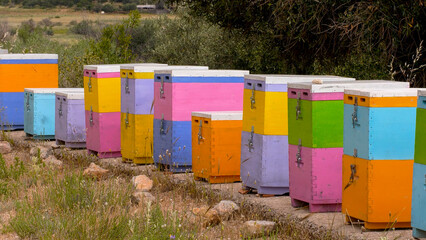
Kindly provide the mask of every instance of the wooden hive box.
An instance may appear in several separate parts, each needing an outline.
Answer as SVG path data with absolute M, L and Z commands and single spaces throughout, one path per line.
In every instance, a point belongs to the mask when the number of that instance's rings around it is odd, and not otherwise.
M 85 121 L 84 98 L 84 88 L 79 88 L 72 91 L 60 91 L 60 90 L 56 92 L 55 109 L 55 136 L 57 145 L 64 145 L 69 148 L 85 148 L 86 144 L 86 130 Z
M 177 69 L 208 69 L 208 67 L 202 66 L 156 66 L 137 65 L 133 66 L 121 66 L 121 103 L 121 152 L 123 161 L 132 161 L 136 164 L 146 164 L 153 163 L 153 111 L 154 89 L 154 70 Z
M 408 83 L 398 83 L 389 81 L 370 80 L 366 81 L 338 82 L 324 82 L 324 84 L 316 84 L 308 83 L 298 84 L 289 83 L 289 90 L 290 97 L 289 104 L 289 126 L 289 147 L 290 193 L 293 207 L 301 207 L 309 204 L 309 212 L 332 212 L 341 210 L 342 194 L 342 175 L 343 131 L 344 89 L 348 87 L 363 88 L 370 88 L 376 86 L 387 88 L 408 87 Z
M 24 127 L 24 131 L 26 135 L 31 137 L 35 139 L 55 139 L 55 93 L 58 91 L 74 91 L 74 88 L 25 88 L 24 99 L 25 103 L 24 120 L 25 124 Z
M 194 173 L 194 178 L 197 180 L 205 179 L 210 183 L 230 183 L 240 181 L 240 168 L 241 146 L 242 118 L 242 111 L 224 111 L 220 112 L 192 112 L 192 170 Z
M 0 54 L 8 54 L 8 49 L 0 49 Z
M 315 79 L 323 81 L 340 81 L 344 80 L 353 81 L 356 79 L 333 76 L 301 75 L 261 75 L 251 74 L 245 76 L 244 90 L 243 131 L 250 132 L 253 126 L 254 128 L 254 133 L 266 135 L 288 135 L 288 101 L 287 84 L 294 82 L 310 82 Z
M 24 88 L 58 88 L 58 55 L 54 54 L 0 54 L 0 125 L 3 130 L 9 130 L 24 129 Z M 13 75 L 13 81 L 10 80 Z
M 155 163 L 163 166 L 172 171 L 184 171 L 191 168 L 192 159 L 191 138 L 191 113 L 194 111 L 241 111 L 243 106 L 244 75 L 249 73 L 248 71 L 234 70 L 162 70 L 155 71 L 154 96 L 154 159 Z M 170 153 L 169 160 L 160 159 L 160 156 L 166 155 L 166 150 Z
M 426 222 L 425 218 L 426 214 L 426 193 L 425 189 L 426 183 L 426 152 L 425 148 L 426 140 L 426 90 L 419 90 L 418 94 L 417 113 L 416 120 L 415 151 L 414 153 L 413 180 L 412 209 L 411 225 L 413 228 L 413 237 L 418 238 L 426 238 Z
M 342 213 L 347 214 L 347 221 L 359 220 L 363 221 L 366 229 L 386 229 L 391 225 L 395 228 L 403 228 L 410 227 L 413 167 L 417 93 L 417 89 L 377 89 L 371 88 L 369 89 L 345 89 L 344 129 L 345 133 L 344 139 L 343 176 Z
M 117 157 L 121 157 L 121 139 L 120 134 L 121 128 L 120 124 L 121 118 L 121 81 L 120 66 L 146 65 L 147 66 L 164 66 L 164 64 L 146 63 L 148 64 L 126 64 L 84 65 L 84 81 L 85 115 L 86 129 L 87 127 L 86 138 L 86 145 L 88 152 L 96 155 L 101 158 Z

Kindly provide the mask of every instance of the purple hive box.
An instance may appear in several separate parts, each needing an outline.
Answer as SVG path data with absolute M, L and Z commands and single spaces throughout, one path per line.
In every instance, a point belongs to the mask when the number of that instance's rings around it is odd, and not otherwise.
M 84 92 L 83 88 L 79 88 L 74 91 L 62 92 L 56 92 L 55 107 L 55 136 L 57 145 L 64 145 L 70 148 L 86 148 L 86 131 L 85 120 L 84 97 Z
M 241 168 L 240 172 L 242 181 L 245 188 L 257 189 L 258 194 L 266 194 L 281 195 L 289 192 L 289 181 L 288 146 L 288 136 L 284 135 L 264 135 L 242 131 L 241 154 Z

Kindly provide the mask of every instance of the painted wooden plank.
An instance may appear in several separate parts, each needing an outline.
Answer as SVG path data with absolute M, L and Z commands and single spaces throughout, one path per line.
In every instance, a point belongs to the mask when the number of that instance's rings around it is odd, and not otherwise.
M 426 236 L 426 221 L 425 217 L 426 213 L 426 204 L 425 206 L 426 198 L 426 165 L 417 163 L 414 163 L 413 176 L 413 188 L 411 218 L 411 224 L 414 229 L 413 234 L 414 237 L 421 238 Z
M 24 92 L 0 92 L 0 129 L 5 130 L 11 130 L 24 129 Z

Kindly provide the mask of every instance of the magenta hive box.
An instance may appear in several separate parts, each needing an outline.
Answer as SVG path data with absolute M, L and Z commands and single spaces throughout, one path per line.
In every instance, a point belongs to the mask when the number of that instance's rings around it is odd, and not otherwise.
M 289 98 L 288 105 L 289 111 L 288 115 L 289 121 L 289 161 L 290 195 L 293 207 L 301 207 L 308 204 L 310 212 L 333 212 L 341 210 L 342 194 L 342 167 L 343 145 L 343 107 L 344 89 L 349 88 L 392 88 L 409 87 L 408 83 L 379 80 L 366 80 L 360 81 L 326 82 L 318 84 L 310 83 L 289 83 L 288 88 Z
M 81 88 L 74 91 L 70 91 L 62 92 L 60 91 L 56 92 L 55 107 L 55 136 L 57 145 L 64 145 L 70 148 L 85 148 L 86 144 L 86 130 L 85 121 L 84 98 L 84 90 L 85 89 Z
M 166 169 L 173 172 L 181 172 L 190 170 L 192 165 L 191 126 L 191 114 L 195 111 L 241 111 L 243 107 L 244 75 L 249 73 L 249 71 L 234 70 L 161 70 L 155 71 L 154 88 L 154 162 L 162 169 Z

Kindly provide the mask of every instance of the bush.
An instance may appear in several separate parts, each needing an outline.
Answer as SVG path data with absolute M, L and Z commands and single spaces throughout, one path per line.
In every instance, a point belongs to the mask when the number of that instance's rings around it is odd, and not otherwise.
M 133 3 L 127 3 L 129 4 L 124 4 L 122 8 L 123 11 L 130 12 L 130 11 L 135 10 L 137 9 L 137 5 Z
M 103 5 L 101 9 L 103 11 L 106 13 L 111 13 L 117 10 L 115 8 L 112 4 L 106 3 L 108 4 Z

